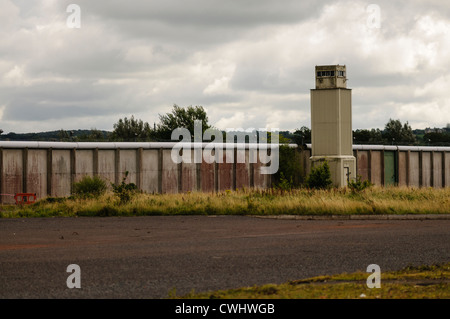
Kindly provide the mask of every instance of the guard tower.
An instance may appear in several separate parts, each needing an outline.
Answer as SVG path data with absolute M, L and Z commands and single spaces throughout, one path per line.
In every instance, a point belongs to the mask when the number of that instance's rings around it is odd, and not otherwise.
M 351 179 L 356 178 L 356 160 L 353 154 L 352 144 L 353 140 L 352 135 L 352 120 L 351 89 L 347 89 L 346 66 L 344 65 L 315 66 L 315 89 L 311 89 L 311 119 L 312 155 L 310 159 L 313 167 L 320 164 L 326 160 L 329 164 L 334 186 L 339 187 L 345 187 Z

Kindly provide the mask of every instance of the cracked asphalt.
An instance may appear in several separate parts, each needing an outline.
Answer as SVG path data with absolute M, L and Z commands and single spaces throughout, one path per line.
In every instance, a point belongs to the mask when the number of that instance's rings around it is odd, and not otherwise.
M 259 218 L 243 216 L 151 216 L 143 217 L 0 219 L 0 299 L 52 299 L 56 298 L 69 299 L 158 299 L 187 293 L 284 282 L 320 275 L 359 271 L 365 271 L 369 264 L 378 264 L 382 271 L 401 269 L 406 266 L 450 262 L 450 219 L 382 220 L 304 220 L 291 218 Z M 70 264 L 79 264 L 81 289 L 67 287 L 67 278 L 72 274 L 66 271 Z

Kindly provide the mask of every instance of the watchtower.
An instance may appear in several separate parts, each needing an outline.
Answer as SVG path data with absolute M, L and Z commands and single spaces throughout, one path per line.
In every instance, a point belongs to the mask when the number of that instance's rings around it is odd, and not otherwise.
M 356 160 L 353 155 L 352 118 L 352 106 L 351 89 L 347 89 L 346 66 L 344 65 L 315 66 L 315 89 L 311 89 L 311 121 L 312 155 L 310 159 L 313 167 L 326 160 L 329 164 L 334 186 L 339 187 L 345 187 L 350 179 L 356 178 Z

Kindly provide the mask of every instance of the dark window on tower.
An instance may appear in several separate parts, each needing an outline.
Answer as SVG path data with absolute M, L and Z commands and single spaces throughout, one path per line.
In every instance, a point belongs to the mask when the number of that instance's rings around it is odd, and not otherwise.
M 332 77 L 333 76 L 334 78 L 335 72 L 334 71 L 330 71 Z

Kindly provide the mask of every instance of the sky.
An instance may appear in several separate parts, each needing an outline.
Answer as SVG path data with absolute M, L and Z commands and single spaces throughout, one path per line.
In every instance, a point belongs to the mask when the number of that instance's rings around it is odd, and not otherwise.
M 303 126 L 310 127 L 310 90 L 315 88 L 315 66 L 339 64 L 347 67 L 347 87 L 352 89 L 353 129 L 383 128 L 390 118 L 409 123 L 412 128 L 443 127 L 450 123 L 450 4 L 447 0 L 371 1 L 345 0 L 341 1 L 255 0 L 153 0 L 146 1 L 90 0 L 0 0 L 0 128 L 5 132 L 26 133 L 56 130 L 97 129 L 110 131 L 119 119 L 133 116 L 152 125 L 159 122 L 159 115 L 170 112 L 174 104 L 182 107 L 203 106 L 207 112 L 210 124 L 219 129 L 276 129 L 293 131 Z

